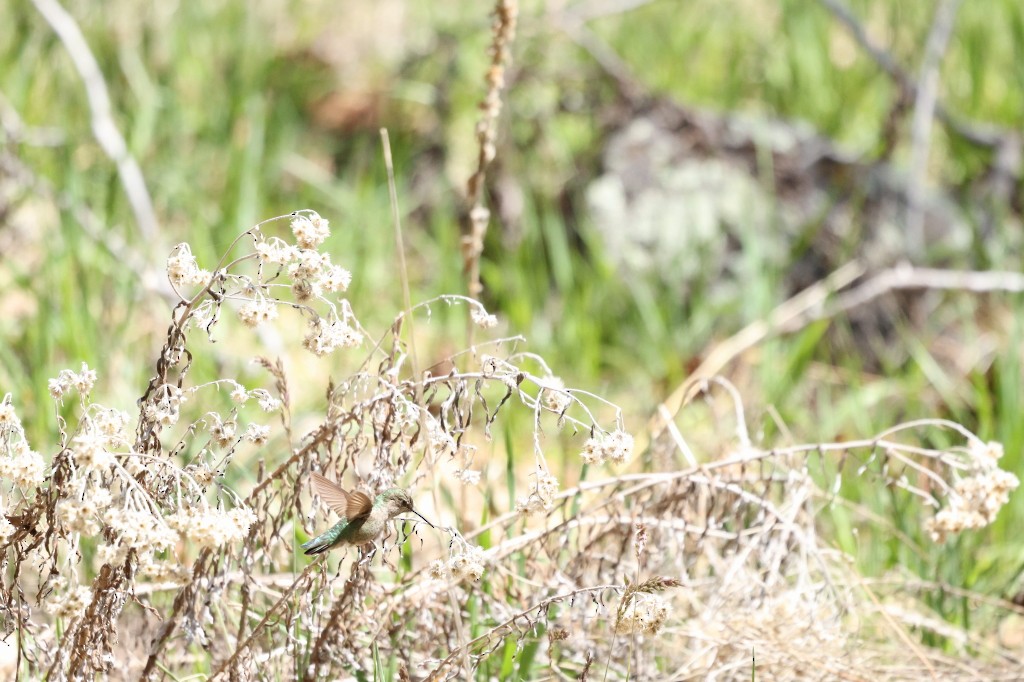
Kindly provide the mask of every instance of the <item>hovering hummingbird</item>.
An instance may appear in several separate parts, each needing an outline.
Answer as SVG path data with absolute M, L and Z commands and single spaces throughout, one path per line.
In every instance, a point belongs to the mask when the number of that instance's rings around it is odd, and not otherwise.
M 340 521 L 327 531 L 302 545 L 306 555 L 320 554 L 338 545 L 360 545 L 373 541 L 383 530 L 387 521 L 404 512 L 412 512 L 430 526 L 435 527 L 413 508 L 412 499 L 407 491 L 399 488 L 387 489 L 372 499 L 363 492 L 348 492 L 320 474 L 313 472 L 311 476 L 314 491 L 341 517 Z

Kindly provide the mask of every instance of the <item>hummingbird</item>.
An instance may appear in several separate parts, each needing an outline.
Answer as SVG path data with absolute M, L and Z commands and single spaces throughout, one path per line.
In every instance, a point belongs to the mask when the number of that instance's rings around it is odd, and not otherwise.
M 313 489 L 341 518 L 339 522 L 325 532 L 302 545 L 306 555 L 320 554 L 338 545 L 361 545 L 372 541 L 383 531 L 387 521 L 404 512 L 412 512 L 430 526 L 435 527 L 421 515 L 413 509 L 412 499 L 406 490 L 399 488 L 389 488 L 372 499 L 364 493 L 357 491 L 349 492 L 315 471 L 311 475 Z

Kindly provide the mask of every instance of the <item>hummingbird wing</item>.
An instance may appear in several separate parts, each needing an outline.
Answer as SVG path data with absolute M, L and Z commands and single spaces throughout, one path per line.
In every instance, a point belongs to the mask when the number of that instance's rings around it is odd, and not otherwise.
M 368 496 L 360 492 L 347 492 L 335 483 L 318 473 L 312 471 L 311 478 L 314 491 L 340 516 L 351 522 L 368 515 L 372 507 L 372 502 Z
M 368 517 L 372 509 L 372 501 L 368 495 L 358 491 L 356 491 L 349 494 L 347 509 L 347 517 L 349 521 L 352 521 Z

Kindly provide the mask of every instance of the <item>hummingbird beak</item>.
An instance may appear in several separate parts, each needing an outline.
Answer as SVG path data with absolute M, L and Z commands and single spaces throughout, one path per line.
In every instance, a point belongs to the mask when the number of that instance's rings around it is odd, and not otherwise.
M 425 523 L 432 528 L 436 528 L 435 526 L 426 519 L 420 514 L 414 510 L 410 510 L 414 514 L 420 518 Z

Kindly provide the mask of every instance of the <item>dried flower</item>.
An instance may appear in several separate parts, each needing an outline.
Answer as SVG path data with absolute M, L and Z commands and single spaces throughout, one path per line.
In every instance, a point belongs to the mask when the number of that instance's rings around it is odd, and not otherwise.
M 13 405 L 6 400 L 0 403 L 0 433 L 14 429 L 20 429 L 20 421 L 17 416 Z
M 201 547 L 217 547 L 229 542 L 235 542 L 243 540 L 249 529 L 256 520 L 255 514 L 248 508 L 238 507 L 226 512 L 222 510 L 202 506 L 182 509 L 167 517 L 168 525 L 179 532 L 183 541 L 191 542 Z
M 602 433 L 594 437 L 589 438 L 584 444 L 581 456 L 584 462 L 588 464 L 598 464 L 608 461 L 617 464 L 621 464 L 629 460 L 633 455 L 634 440 L 632 436 L 623 430 L 617 430 L 609 433 Z
M 93 423 L 98 432 L 106 438 L 106 447 L 112 448 L 127 444 L 129 437 L 127 430 L 130 419 L 126 412 L 110 408 L 104 408 L 97 411 Z
M 291 288 L 292 294 L 298 302 L 306 302 L 322 296 L 322 288 L 318 282 L 305 279 L 295 279 L 292 283 Z
M 47 598 L 45 603 L 47 612 L 57 618 L 68 619 L 73 619 L 82 615 L 91 601 L 93 591 L 87 587 L 79 586 L 69 590 L 60 590 L 54 589 Z
M 549 511 L 554 505 L 554 500 L 558 493 L 560 488 L 558 479 L 549 472 L 539 467 L 534 471 L 537 480 L 535 489 L 527 496 L 521 496 L 517 498 L 516 507 L 517 512 L 528 515 L 541 511 Z
M 150 512 L 128 507 L 112 507 L 103 512 L 103 519 L 117 535 L 124 550 L 135 549 L 139 554 L 170 549 L 179 538 L 161 517 Z
M 485 555 L 483 549 L 477 546 L 463 546 L 461 551 L 450 558 L 447 564 L 445 573 L 459 580 L 468 578 L 472 581 L 479 581 L 484 573 Z
M 1004 449 L 1002 444 L 996 441 L 984 442 L 980 440 L 974 440 L 970 443 L 969 452 L 979 466 L 995 466 L 997 462 L 1001 459 L 1004 453 Z
M 272 238 L 258 242 L 255 247 L 256 253 L 261 263 L 268 264 L 278 264 L 283 265 L 292 262 L 298 258 L 299 254 L 299 250 L 293 245 L 286 244 L 283 240 L 274 237 Z
M 71 443 L 70 452 L 76 464 L 86 471 L 100 471 L 109 468 L 113 461 L 113 454 L 106 450 L 107 440 L 103 435 L 86 430 L 74 438 Z
M 31 489 L 43 483 L 46 478 L 46 463 L 38 452 L 33 451 L 23 442 L 10 444 L 8 451 L 14 456 L 8 457 L 0 456 L 0 480 L 10 481 L 23 490 Z
M 153 396 L 143 408 L 146 418 L 165 426 L 170 426 L 176 423 L 179 417 L 181 405 L 184 401 L 184 395 L 181 389 L 171 384 L 163 384 L 154 391 Z
M 190 568 L 172 560 L 157 560 L 149 554 L 140 558 L 137 571 L 140 575 L 154 582 L 167 583 L 174 585 L 184 585 L 192 578 L 192 572 Z
M 351 273 L 345 268 L 338 266 L 331 266 L 324 272 L 319 281 L 323 289 L 332 292 L 341 292 L 346 291 L 351 283 L 352 277 Z
M 222 421 L 219 415 L 213 415 L 213 422 L 209 429 L 212 439 L 221 447 L 229 447 L 234 441 L 237 427 L 237 423 L 234 420 Z
M 313 212 L 309 216 L 301 215 L 294 218 L 291 223 L 291 228 L 299 247 L 306 249 L 314 249 L 324 242 L 330 233 L 328 220 Z
M 167 262 L 167 275 L 173 286 L 178 287 L 189 285 L 197 286 L 206 284 L 211 279 L 211 273 L 200 269 L 195 258 L 192 253 L 189 244 L 181 243 L 176 246 Z
M 473 323 L 482 328 L 487 329 L 496 327 L 498 323 L 497 317 L 493 314 L 489 314 L 482 308 L 473 308 L 470 313 Z
M 280 400 L 274 397 L 267 391 L 263 389 L 255 389 L 250 393 L 257 398 L 259 407 L 266 412 L 274 412 L 281 408 L 282 404 Z
M 965 530 L 982 528 L 993 522 L 1002 506 L 1008 501 L 1010 493 L 1019 486 L 1019 479 L 1014 474 L 987 464 L 984 468 L 973 476 L 964 478 L 957 482 L 948 497 L 948 506 L 936 513 L 934 517 L 926 522 L 926 529 L 934 542 L 943 543 L 949 535 Z
M 428 567 L 428 574 L 432 579 L 444 580 L 448 579 L 450 575 L 450 571 L 447 563 L 439 559 L 431 562 L 431 563 Z
M 648 539 L 648 534 L 646 526 L 644 523 L 638 521 L 634 525 L 635 534 L 634 539 L 634 545 L 635 555 L 639 558 L 643 553 L 647 545 Z
M 620 607 L 619 614 L 614 628 L 618 634 L 630 634 L 635 633 L 647 635 L 655 635 L 664 625 L 671 614 L 671 605 L 666 600 L 655 594 L 635 592 L 627 605 Z
M 323 318 L 317 318 L 310 323 L 310 330 L 303 342 L 303 346 L 318 356 L 326 355 L 339 347 L 356 347 L 362 342 L 362 335 L 345 322 L 337 321 L 326 323 Z
M 75 500 L 64 500 L 57 507 L 57 518 L 68 532 L 76 532 L 88 535 L 95 535 L 99 533 L 102 527 L 100 521 L 97 517 L 97 505 Z
M 318 280 L 325 266 L 330 266 L 330 259 L 328 255 L 309 249 L 300 250 L 297 261 L 288 266 L 288 274 L 294 280 L 305 280 L 309 281 Z
M 571 395 L 567 392 L 564 382 L 561 378 L 554 376 L 550 376 L 545 379 L 541 385 L 545 406 L 554 412 L 561 413 L 568 408 L 572 401 Z
M 243 304 L 238 310 L 238 317 L 247 327 L 254 328 L 260 325 L 277 319 L 278 315 L 278 311 L 274 302 L 260 296 Z
M 268 441 L 270 430 L 269 426 L 254 424 L 249 424 L 242 437 L 256 445 L 263 445 Z
M 82 363 L 81 370 L 77 373 L 67 369 L 61 370 L 56 378 L 48 380 L 48 389 L 51 397 L 57 400 L 61 399 L 65 394 L 73 389 L 83 396 L 89 395 L 97 379 L 97 374 L 95 370 L 90 369 L 86 363 Z
M 231 400 L 237 404 L 243 404 L 247 402 L 250 396 L 247 390 L 242 385 L 235 383 L 230 395 Z

